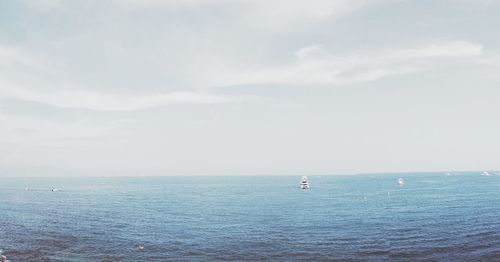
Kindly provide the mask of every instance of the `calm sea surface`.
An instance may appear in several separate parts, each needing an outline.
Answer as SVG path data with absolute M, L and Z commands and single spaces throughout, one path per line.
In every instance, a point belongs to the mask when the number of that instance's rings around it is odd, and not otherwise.
M 219 261 L 227 260 L 284 261 L 500 261 L 500 175 L 482 176 L 478 173 L 448 175 L 440 174 L 333 176 L 309 176 L 311 190 L 298 189 L 300 177 L 150 177 L 124 178 L 2 178 L 0 185 L 0 249 L 12 261 Z M 404 177 L 406 184 L 402 187 L 397 185 L 397 177 Z M 53 187 L 61 188 L 61 192 L 50 192 Z M 144 252 L 137 251 L 140 244 L 145 246 Z

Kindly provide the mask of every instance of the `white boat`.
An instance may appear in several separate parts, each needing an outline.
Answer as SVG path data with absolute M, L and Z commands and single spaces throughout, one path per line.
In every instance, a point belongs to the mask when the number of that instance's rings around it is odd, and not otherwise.
M 481 176 L 490 176 L 490 173 L 486 171 L 482 172 Z
M 404 184 L 404 179 L 403 178 L 399 178 L 398 181 L 398 185 L 403 186 Z
M 303 189 L 309 189 L 309 183 L 307 177 L 308 176 L 303 176 L 300 183 L 300 188 Z
M 52 188 L 51 191 L 53 192 L 57 192 L 62 191 L 60 189 L 56 188 Z
M 450 172 L 446 172 L 445 175 L 447 176 L 451 176 L 451 173 Z

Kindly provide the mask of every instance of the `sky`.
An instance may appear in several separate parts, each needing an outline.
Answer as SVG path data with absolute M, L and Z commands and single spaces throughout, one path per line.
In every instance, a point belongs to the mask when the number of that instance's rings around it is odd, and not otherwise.
M 500 35 L 495 31 L 500 25 L 500 0 L 307 0 L 73 0 L 5 0 L 0 2 L 0 176 L 243 175 L 288 175 L 479 170 L 500 170 Z

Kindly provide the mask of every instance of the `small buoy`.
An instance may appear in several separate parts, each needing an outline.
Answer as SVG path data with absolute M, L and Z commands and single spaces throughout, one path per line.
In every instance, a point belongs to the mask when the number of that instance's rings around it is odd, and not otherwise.
M 143 250 L 144 252 L 144 245 L 139 245 L 138 248 L 138 250 L 142 252 Z

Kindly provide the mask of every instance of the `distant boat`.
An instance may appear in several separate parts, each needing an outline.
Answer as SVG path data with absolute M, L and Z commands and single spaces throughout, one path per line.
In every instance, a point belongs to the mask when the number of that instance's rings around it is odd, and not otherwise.
M 51 190 L 52 192 L 56 192 L 61 191 L 60 189 L 56 188 L 52 188 Z
M 482 172 L 481 176 L 490 176 L 490 173 L 486 171 Z
M 403 186 L 404 184 L 404 179 L 403 178 L 399 178 L 398 180 L 398 184 L 399 186 Z
M 303 176 L 300 183 L 300 188 L 303 189 L 309 189 L 309 183 L 307 177 L 308 176 Z
M 451 173 L 450 172 L 446 172 L 445 175 L 447 176 L 451 176 Z

